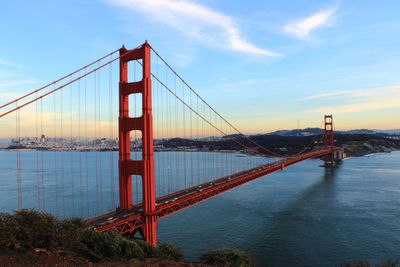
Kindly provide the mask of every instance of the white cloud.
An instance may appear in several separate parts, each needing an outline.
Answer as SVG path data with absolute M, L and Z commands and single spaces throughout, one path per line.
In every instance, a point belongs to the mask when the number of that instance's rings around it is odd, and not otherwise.
M 9 67 L 20 68 L 23 66 L 20 64 L 18 64 L 6 61 L 0 59 L 0 65 L 8 66 Z
M 304 100 L 311 100 L 318 99 L 318 101 L 325 99 L 328 100 L 339 97 L 345 98 L 354 103 L 346 104 L 326 106 L 309 110 L 309 112 L 336 113 L 345 113 L 360 112 L 379 109 L 387 108 L 400 107 L 400 84 L 394 84 L 394 85 L 371 88 L 363 89 L 339 91 L 340 92 L 329 92 L 308 97 L 301 99 Z
M 0 83 L 0 89 L 3 88 L 11 87 L 16 86 L 28 84 L 35 84 L 38 82 L 31 80 L 23 80 L 21 81 L 16 81 Z
M 184 67 L 188 65 L 193 58 L 193 56 L 189 54 L 183 53 L 177 53 L 173 59 L 175 64 L 173 65 L 180 67 Z
M 316 99 L 324 99 L 322 98 L 328 99 L 326 98 L 332 99 L 351 98 L 357 97 L 370 96 L 374 94 L 374 92 L 362 89 L 359 89 L 355 90 L 348 90 L 329 92 L 323 93 L 309 96 L 299 99 L 299 101 L 311 100 Z
M 370 110 L 383 109 L 383 108 L 400 107 L 399 102 L 400 98 L 395 99 L 391 99 L 387 98 L 376 102 L 374 101 L 363 103 L 352 104 L 335 106 L 326 107 L 309 110 L 311 112 L 332 113 L 347 113 L 362 112 Z
M 208 7 L 185 0 L 106 0 L 111 4 L 139 11 L 149 16 L 152 20 L 156 20 L 178 30 L 183 34 L 214 47 L 252 54 L 271 56 L 280 56 L 280 54 L 261 48 L 245 40 L 233 18 L 218 12 Z
M 8 71 L 0 70 L 0 78 L 8 78 L 16 76 L 16 73 L 11 71 Z
M 290 34 L 298 38 L 305 39 L 309 37 L 312 32 L 319 28 L 328 27 L 333 26 L 335 22 L 334 15 L 337 11 L 338 7 L 327 9 L 328 10 L 323 10 L 305 18 L 293 22 L 286 25 L 283 29 L 286 33 Z

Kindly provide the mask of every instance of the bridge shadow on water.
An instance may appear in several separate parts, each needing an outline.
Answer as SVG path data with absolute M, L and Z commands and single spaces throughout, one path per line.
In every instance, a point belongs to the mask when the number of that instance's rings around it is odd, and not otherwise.
M 245 242 L 239 246 L 244 249 L 251 247 L 251 255 L 256 259 L 258 266 L 312 266 L 323 265 L 336 260 L 330 256 L 331 249 L 336 249 L 335 238 L 337 230 L 334 222 L 330 218 L 335 211 L 336 186 L 335 179 L 340 168 L 340 162 L 336 168 L 324 168 L 324 172 L 317 182 L 296 196 L 291 198 L 289 202 L 284 208 L 274 212 L 264 220 L 258 221 L 259 227 L 256 233 L 252 233 Z M 338 261 L 336 265 L 341 264 Z

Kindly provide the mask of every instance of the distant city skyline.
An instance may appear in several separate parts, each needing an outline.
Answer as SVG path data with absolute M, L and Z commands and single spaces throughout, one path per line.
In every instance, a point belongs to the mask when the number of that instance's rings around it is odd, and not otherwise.
M 0 23 L 2 31 L 0 46 L 0 105 L 51 82 L 64 75 L 124 45 L 131 49 L 147 40 L 176 69 L 195 90 L 226 118 L 245 133 L 250 134 L 271 132 L 277 130 L 312 127 L 321 127 L 324 114 L 333 114 L 335 130 L 363 129 L 400 129 L 400 33 L 399 2 L 394 0 L 383 3 L 368 0 L 361 3 L 348 0 L 338 1 L 307 1 L 295 2 L 287 0 L 275 2 L 257 0 L 251 2 L 220 0 L 216 1 L 204 0 L 155 0 L 151 1 L 141 0 L 55 1 L 32 1 L 4 2 L 0 11 Z M 1 118 L 3 127 L 0 138 L 15 136 L 15 116 L 8 118 Z M 46 106 L 41 119 L 45 121 L 46 135 L 50 133 L 56 110 Z M 118 115 L 110 122 L 108 113 L 104 111 L 102 123 L 104 130 L 103 137 L 108 135 L 110 126 L 116 131 Z M 36 124 L 35 112 L 21 121 L 21 128 L 29 128 Z M 69 113 L 65 113 L 65 134 L 69 133 Z M 78 135 L 76 128 L 77 111 L 71 108 L 74 118 L 74 136 Z M 113 88 L 115 101 L 118 91 L 118 82 L 115 77 Z M 91 128 L 95 122 L 91 113 L 88 122 Z M 36 135 L 34 129 L 24 135 Z M 38 107 L 29 107 L 25 113 Z M 118 110 L 115 103 L 113 111 Z

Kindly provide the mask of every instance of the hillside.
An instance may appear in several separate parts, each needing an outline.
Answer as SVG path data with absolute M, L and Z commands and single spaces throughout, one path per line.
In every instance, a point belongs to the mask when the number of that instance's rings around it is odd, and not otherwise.
M 400 140 L 396 140 L 388 139 L 383 136 L 372 134 L 335 134 L 335 145 L 344 147 L 348 157 L 367 155 L 367 154 L 400 150 Z M 276 153 L 284 155 L 292 155 L 304 150 L 309 144 L 311 148 L 305 151 L 307 151 L 322 145 L 321 143 L 314 140 L 321 140 L 321 135 L 315 137 L 315 135 L 299 136 L 262 134 L 250 136 L 250 138 L 260 145 L 269 149 Z M 241 146 L 234 142 L 229 138 L 226 137 L 222 139 L 209 141 L 205 140 L 193 140 L 176 138 L 165 140 L 158 144 L 167 150 L 183 149 L 190 147 L 202 151 L 239 151 L 244 152 Z M 253 148 L 263 153 L 262 149 L 257 147 L 248 140 L 242 137 L 235 136 L 236 140 L 245 145 Z
M 199 258 L 201 262 L 190 262 L 185 260 L 182 250 L 170 243 L 160 243 L 155 247 L 149 243 L 126 236 L 122 236 L 113 231 L 105 232 L 95 232 L 79 218 L 73 218 L 61 220 L 47 213 L 33 210 L 22 209 L 11 214 L 0 212 L 0 266 L 95 266 L 152 266 L 156 267 L 167 266 L 203 267 L 216 265 L 223 266 L 249 267 L 254 265 L 252 259 L 243 251 L 225 248 L 216 250 L 211 250 L 203 254 Z

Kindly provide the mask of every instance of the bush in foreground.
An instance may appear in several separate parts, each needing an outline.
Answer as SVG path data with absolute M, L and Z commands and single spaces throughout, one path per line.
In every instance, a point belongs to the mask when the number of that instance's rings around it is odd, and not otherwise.
M 169 253 L 164 247 L 163 250 L 159 250 L 147 242 L 138 240 L 129 240 L 114 232 L 95 232 L 91 230 L 79 219 L 72 219 L 60 220 L 53 216 L 47 213 L 24 209 L 16 212 L 14 214 L 0 213 L 0 252 L 18 252 L 23 253 L 37 249 L 45 250 L 51 252 L 61 251 L 78 256 L 82 256 L 92 261 L 96 262 L 108 260 L 120 260 L 143 259 L 160 255 L 171 258 L 176 258 L 176 254 L 171 246 Z
M 224 249 L 212 250 L 202 255 L 200 258 L 203 263 L 217 266 L 228 267 L 244 267 L 253 266 L 252 261 L 250 257 L 244 252 L 237 249 L 223 248 Z
M 107 232 L 103 233 L 91 231 L 85 231 L 82 237 L 78 251 L 87 258 L 95 262 L 106 260 L 113 260 L 122 259 L 126 260 L 131 259 L 143 259 L 145 256 L 143 251 L 141 247 L 134 241 L 125 239 L 116 233 L 112 232 Z
M 13 251 L 22 252 L 36 248 L 41 248 L 51 250 L 61 247 L 65 249 L 71 249 L 77 245 L 81 239 L 81 235 L 84 231 L 86 227 L 81 221 L 80 219 L 75 219 L 59 220 L 53 216 L 44 212 L 39 212 L 32 210 L 27 210 L 23 210 L 17 211 L 12 215 L 5 213 L 0 213 L 0 249 L 4 251 Z
M 69 219 L 61 220 L 47 213 L 24 209 L 14 212 L 14 214 L 0 213 L 0 253 L 6 254 L 9 252 L 25 253 L 31 251 L 41 251 L 45 253 L 69 255 L 87 259 L 94 262 L 109 261 L 129 261 L 135 259 L 141 260 L 147 258 L 156 257 L 160 259 L 179 261 L 183 260 L 184 256 L 180 248 L 176 247 L 170 243 L 162 243 L 156 248 L 152 244 L 139 240 L 125 238 L 118 234 L 112 231 L 106 232 L 95 232 L 79 219 Z M 251 261 L 248 255 L 241 251 L 236 249 L 222 249 L 211 251 L 201 256 L 201 260 L 205 263 L 219 266 L 240 267 L 252 266 Z
M 160 258 L 169 260 L 180 261 L 184 259 L 184 255 L 180 248 L 177 247 L 170 243 L 161 243 L 158 247 L 158 251 L 157 256 Z
M 344 267 L 394 267 L 398 266 L 398 261 L 389 260 L 389 261 L 372 264 L 370 262 L 364 261 L 356 261 L 350 262 L 346 261 L 340 264 L 342 265 L 339 266 Z

